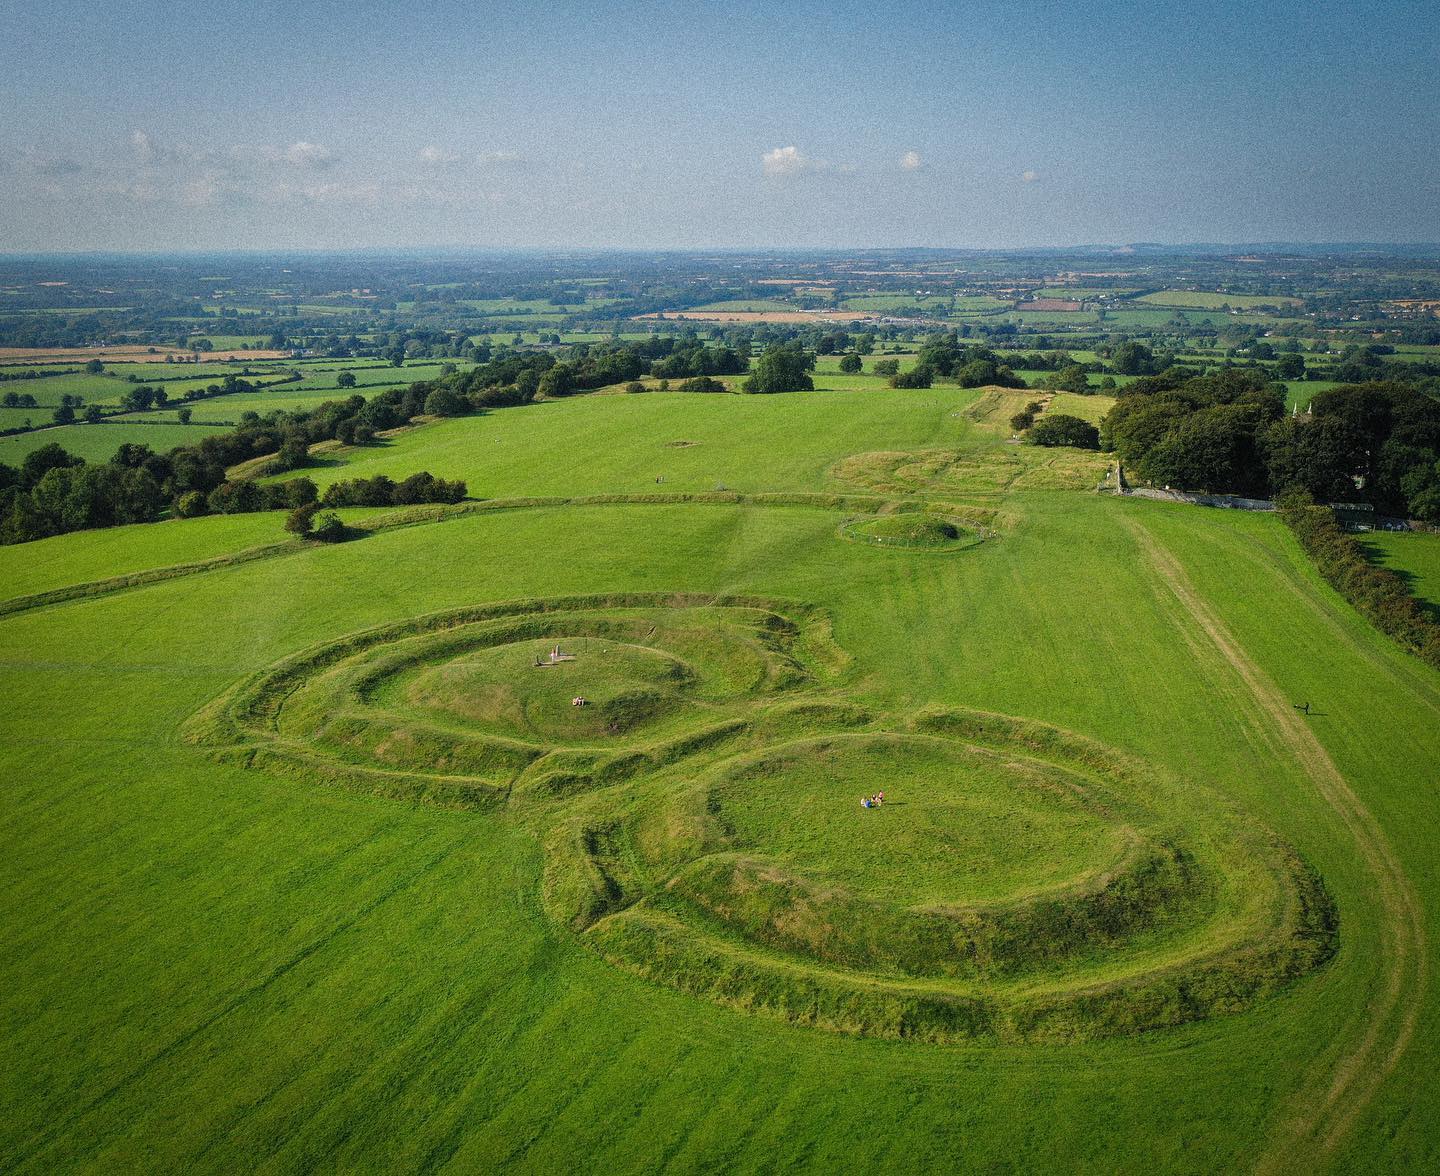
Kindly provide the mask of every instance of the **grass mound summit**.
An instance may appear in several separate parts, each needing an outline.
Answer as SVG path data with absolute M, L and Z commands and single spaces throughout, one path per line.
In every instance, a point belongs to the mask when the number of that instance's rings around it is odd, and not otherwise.
M 903 550 L 942 551 L 963 549 L 980 542 L 981 536 L 949 519 L 926 513 L 908 512 L 856 520 L 844 525 L 840 533 L 847 539 L 865 544 Z
M 833 1031 L 941 1042 L 1071 1042 L 1162 1028 L 1242 1010 L 1287 986 L 1333 953 L 1336 916 L 1322 885 L 1290 849 L 1209 794 L 1108 749 L 1046 726 L 974 711 L 883 714 L 863 705 L 824 612 L 801 603 L 767 598 L 640 594 L 519 601 L 450 611 L 359 633 L 307 650 L 241 682 L 190 720 L 186 738 L 250 765 L 329 785 L 462 808 L 507 806 L 545 845 L 542 901 L 550 916 L 615 965 L 720 1003 Z M 910 514 L 864 520 L 889 537 L 946 544 L 974 538 L 942 518 Z

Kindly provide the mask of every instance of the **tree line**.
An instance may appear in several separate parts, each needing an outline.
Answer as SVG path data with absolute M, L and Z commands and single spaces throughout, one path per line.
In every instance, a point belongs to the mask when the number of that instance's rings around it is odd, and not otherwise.
M 265 485 L 248 478 L 227 479 L 228 468 L 263 457 L 271 458 L 255 472 L 262 476 L 300 468 L 307 464 L 310 445 L 332 439 L 351 444 L 369 444 L 383 430 L 398 427 L 423 412 L 435 385 L 423 381 L 403 389 L 390 389 L 367 400 L 358 395 L 303 411 L 278 411 L 262 417 L 252 413 L 237 427 L 161 454 L 137 443 L 122 444 L 108 463 L 87 463 L 53 443 L 30 452 L 19 467 L 0 464 L 0 543 L 17 543 L 79 530 L 155 521 L 167 511 L 180 517 L 277 509 L 294 509 L 318 497 L 314 484 L 303 478 Z M 427 485 L 438 497 L 431 501 L 453 501 L 456 484 L 433 478 L 427 483 L 404 482 L 406 486 Z
M 180 517 L 277 509 L 295 510 L 316 501 L 315 486 L 304 478 L 266 485 L 247 477 L 227 480 L 227 469 L 266 457 L 253 476 L 267 476 L 305 468 L 311 445 L 331 439 L 350 445 L 372 445 L 379 433 L 402 426 L 421 415 L 453 416 L 493 407 L 527 403 L 541 394 L 544 377 L 561 362 L 547 352 L 509 352 L 473 369 L 378 392 L 368 398 L 356 394 L 306 410 L 244 413 L 238 426 L 160 454 L 142 444 L 124 443 L 108 463 L 87 463 L 53 443 L 31 452 L 19 467 L 0 464 L 0 543 L 11 544 L 80 530 L 156 520 L 168 512 Z M 674 371 L 716 368 L 721 375 L 744 369 L 744 360 L 730 349 L 709 347 L 692 340 L 660 337 L 623 344 L 580 345 L 565 362 L 576 388 L 611 383 L 616 372 L 648 373 L 656 360 L 672 362 Z M 393 496 L 383 503 L 375 480 L 333 491 L 382 505 L 415 501 L 452 502 L 465 495 L 465 485 L 422 474 L 398 484 Z M 320 505 L 349 505 L 350 500 L 331 499 Z

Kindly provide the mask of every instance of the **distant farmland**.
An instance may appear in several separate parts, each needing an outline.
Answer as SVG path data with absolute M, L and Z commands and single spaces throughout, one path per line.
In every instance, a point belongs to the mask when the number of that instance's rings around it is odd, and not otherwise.
M 1226 294 L 1201 291 L 1165 290 L 1141 296 L 1134 301 L 1159 306 L 1171 306 L 1184 308 L 1217 309 L 1228 307 L 1240 309 L 1269 308 L 1286 308 L 1301 305 L 1298 299 L 1280 296 L 1258 295 Z

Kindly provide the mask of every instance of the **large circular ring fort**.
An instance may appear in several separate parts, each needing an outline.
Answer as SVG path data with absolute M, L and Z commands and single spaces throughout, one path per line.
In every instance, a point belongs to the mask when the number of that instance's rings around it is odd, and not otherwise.
M 505 812 L 534 831 L 546 850 L 541 894 L 548 916 L 608 962 L 658 983 L 756 1014 L 839 1032 L 935 1042 L 1077 1042 L 1228 1016 L 1268 999 L 1333 954 L 1336 914 L 1319 880 L 1290 847 L 1211 790 L 1091 741 L 1020 717 L 953 709 L 890 714 L 857 702 L 860 668 L 835 641 L 826 614 L 802 602 L 750 597 L 632 594 L 498 603 L 420 617 L 315 646 L 241 682 L 189 720 L 185 737 L 254 768 L 421 803 Z M 943 546 L 965 538 L 936 532 Z

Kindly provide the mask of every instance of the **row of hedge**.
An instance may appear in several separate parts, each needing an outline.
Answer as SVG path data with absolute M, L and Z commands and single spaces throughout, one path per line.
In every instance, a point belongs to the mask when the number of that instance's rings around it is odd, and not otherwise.
M 1384 633 L 1435 668 L 1440 669 L 1440 626 L 1410 591 L 1404 579 L 1391 570 L 1374 565 L 1367 559 L 1361 544 L 1343 531 L 1330 507 L 1316 505 L 1309 494 L 1297 491 L 1276 502 L 1281 518 L 1289 526 L 1326 581 Z

